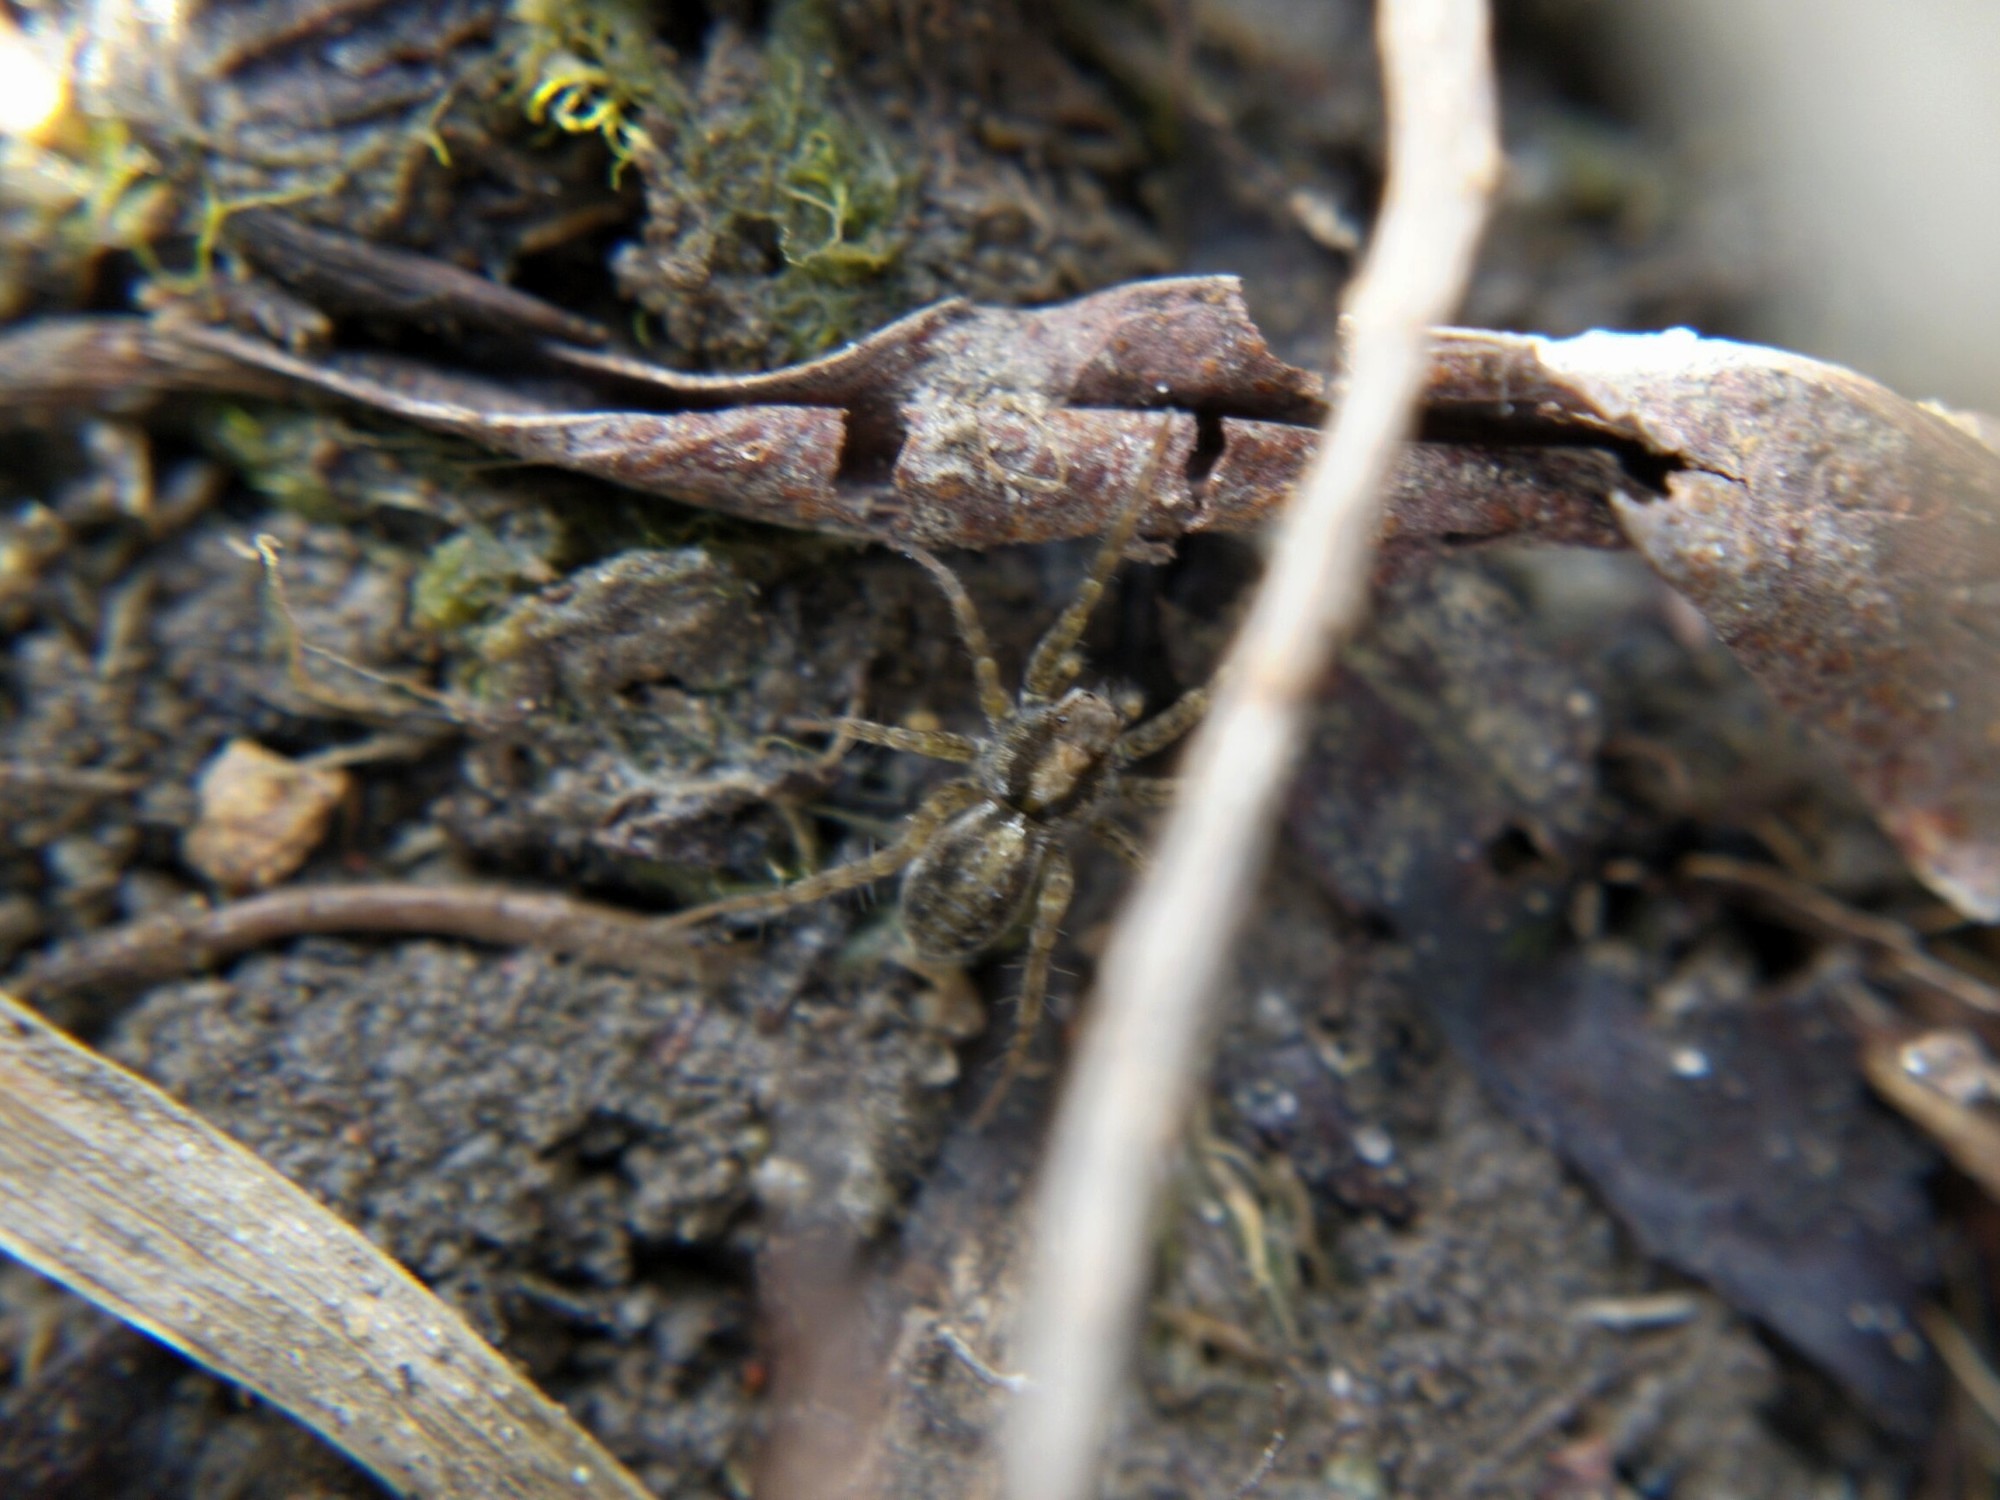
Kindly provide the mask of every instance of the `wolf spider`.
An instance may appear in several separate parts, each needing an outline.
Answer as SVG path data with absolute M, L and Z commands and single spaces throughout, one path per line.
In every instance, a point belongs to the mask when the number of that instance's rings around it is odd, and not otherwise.
M 1101 692 L 1074 685 L 1084 666 L 1076 646 L 1134 534 L 1173 428 L 1167 421 L 1141 478 L 1120 504 L 1087 576 L 1071 603 L 1033 647 L 1017 699 L 1007 697 L 978 611 L 959 578 L 926 550 L 906 549 L 944 593 L 971 661 L 986 730 L 976 735 L 910 729 L 844 717 L 827 724 L 850 739 L 964 765 L 970 770 L 933 791 L 906 820 L 897 841 L 868 856 L 777 888 L 719 899 L 664 919 L 674 929 L 732 914 L 775 913 L 857 888 L 902 871 L 900 914 L 906 935 L 920 962 L 960 968 L 1027 928 L 1026 959 L 1014 1034 L 1001 1073 L 973 1118 L 983 1124 L 1022 1070 L 1041 1017 L 1054 947 L 1075 884 L 1066 846 L 1075 832 L 1090 832 L 1133 868 L 1144 859 L 1133 836 L 1110 818 L 1117 804 L 1157 808 L 1171 801 L 1176 783 L 1125 770 L 1173 743 L 1195 725 L 1207 706 L 1207 687 L 1193 689 L 1151 720 L 1137 722 L 1142 706 L 1135 693 Z

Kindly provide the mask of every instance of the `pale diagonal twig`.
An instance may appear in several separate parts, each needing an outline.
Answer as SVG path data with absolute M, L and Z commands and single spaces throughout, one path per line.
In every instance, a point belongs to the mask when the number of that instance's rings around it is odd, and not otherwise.
M 1064 1096 L 1037 1206 L 1039 1244 L 1022 1314 L 1018 1362 L 1033 1382 L 1011 1414 L 1004 1455 L 1008 1500 L 1079 1500 L 1089 1491 L 1100 1433 L 1142 1308 L 1153 1207 L 1197 1074 L 1220 969 L 1269 843 L 1272 812 L 1298 743 L 1304 706 L 1362 609 L 1381 487 L 1394 462 L 1428 363 L 1427 327 L 1448 317 L 1462 292 L 1500 162 L 1484 0 L 1383 0 L 1378 21 L 1390 122 L 1389 182 L 1374 246 L 1350 297 L 1345 388 L 1320 451 L 1273 541 L 1270 570 L 1221 675 L 1216 706 L 1188 753 L 1185 797 L 1169 820 L 1154 863 L 1123 915 L 1102 966 L 1094 1013 Z

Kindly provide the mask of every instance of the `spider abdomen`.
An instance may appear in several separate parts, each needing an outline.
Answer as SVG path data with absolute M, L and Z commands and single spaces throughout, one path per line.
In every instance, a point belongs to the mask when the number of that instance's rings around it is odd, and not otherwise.
M 1021 924 L 1040 882 L 1053 836 L 1049 829 L 1023 813 L 994 801 L 973 807 L 950 820 L 907 868 L 901 890 L 901 910 L 906 933 L 919 956 L 931 962 L 965 964 L 996 946 Z

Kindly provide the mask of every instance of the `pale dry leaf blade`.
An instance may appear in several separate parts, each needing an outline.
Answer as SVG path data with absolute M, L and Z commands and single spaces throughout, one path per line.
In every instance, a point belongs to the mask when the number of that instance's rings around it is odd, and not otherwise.
M 608 1453 L 440 1300 L 354 1229 L 249 1152 L 151 1085 L 65 1036 L 11 997 L 0 993 L 0 1249 L 291 1413 L 400 1493 L 435 1500 L 640 1500 L 647 1492 Z

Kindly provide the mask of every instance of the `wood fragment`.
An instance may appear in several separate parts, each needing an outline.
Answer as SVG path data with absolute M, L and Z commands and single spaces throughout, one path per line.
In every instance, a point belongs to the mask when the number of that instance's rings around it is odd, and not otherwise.
M 352 789 L 353 779 L 343 768 L 293 761 L 245 738 L 231 740 L 202 771 L 197 790 L 199 816 L 182 841 L 185 860 L 222 889 L 233 894 L 265 888 L 292 875 L 320 843 L 335 811 Z
M 648 1492 L 570 1418 L 473 1332 L 461 1317 L 353 1228 L 248 1152 L 151 1085 L 61 1034 L 10 996 L 0 994 L 0 1248 L 212 1370 L 262 1395 L 353 1457 L 398 1494 L 437 1500 L 641 1500 Z
M 519 339 L 545 338 L 600 345 L 609 337 L 602 326 L 507 285 L 428 256 L 305 223 L 273 208 L 235 212 L 228 221 L 227 238 L 254 264 L 325 312 L 393 319 L 439 332 L 478 331 Z

